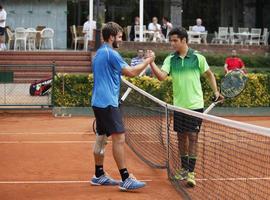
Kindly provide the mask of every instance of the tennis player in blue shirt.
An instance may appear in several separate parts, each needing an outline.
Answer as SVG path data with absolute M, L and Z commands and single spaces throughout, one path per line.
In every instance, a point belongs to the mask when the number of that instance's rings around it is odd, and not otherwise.
M 124 152 L 125 132 L 121 113 L 119 107 L 119 97 L 120 91 L 121 75 L 132 77 L 139 75 L 154 59 L 154 54 L 150 51 L 148 51 L 148 56 L 141 64 L 131 67 L 125 62 L 118 52 L 114 49 L 119 47 L 119 44 L 122 40 L 123 28 L 114 22 L 109 22 L 102 28 L 102 34 L 104 43 L 98 50 L 93 60 L 93 67 L 94 85 L 92 93 L 92 106 L 96 120 L 97 131 L 96 140 L 94 148 L 95 170 L 95 174 L 90 181 L 92 185 L 119 185 L 120 190 L 134 190 L 145 186 L 144 182 L 139 181 L 129 173 L 126 166 Z M 103 167 L 105 148 L 107 137 L 112 136 L 112 152 L 122 178 L 120 182 L 113 179 L 106 174 Z

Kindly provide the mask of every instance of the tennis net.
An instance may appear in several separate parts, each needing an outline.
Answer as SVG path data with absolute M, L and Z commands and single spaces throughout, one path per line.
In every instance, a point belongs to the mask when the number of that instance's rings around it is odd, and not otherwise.
M 191 111 L 173 106 L 161 101 L 123 79 L 125 87 L 131 87 L 132 91 L 122 105 L 127 136 L 127 143 L 138 156 L 147 163 L 154 167 L 163 168 L 167 168 L 169 179 L 184 199 L 269 199 L 270 195 L 270 129 L 247 124 L 218 117 Z M 186 116 L 192 116 L 202 121 L 198 139 L 196 167 L 195 166 L 196 182 L 196 187 L 188 187 L 186 180 L 180 180 L 175 176 L 181 168 L 180 149 L 181 147 L 177 133 L 174 130 L 178 124 L 174 125 L 174 111 L 186 114 Z M 187 121 L 180 125 L 185 129 L 194 122 L 194 118 L 193 121 Z

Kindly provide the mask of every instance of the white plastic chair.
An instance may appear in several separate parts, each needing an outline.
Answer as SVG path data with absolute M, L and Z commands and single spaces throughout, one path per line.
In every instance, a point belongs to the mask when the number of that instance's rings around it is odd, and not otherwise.
M 22 42 L 24 46 L 24 50 L 26 51 L 27 39 L 27 33 L 25 29 L 21 27 L 19 27 L 15 29 L 15 34 L 14 38 L 15 36 L 14 47 L 14 51 L 17 50 L 17 46 L 19 43 L 19 49 L 21 49 L 21 44 Z
M 223 44 L 223 42 L 225 43 L 229 43 L 229 38 L 230 40 L 229 36 L 228 27 L 219 27 L 218 30 L 218 32 L 215 36 L 215 38 L 213 38 L 211 43 L 216 43 Z
M 135 36 L 134 41 L 140 41 L 140 26 L 139 25 L 135 25 L 134 28 L 134 32 Z M 144 33 L 146 30 L 146 25 L 143 25 L 143 41 L 145 42 L 147 39 L 146 34 Z
M 264 28 L 263 30 L 263 34 L 260 39 L 260 44 L 267 45 L 268 45 L 268 41 L 269 35 L 268 28 Z
M 245 41 L 245 43 L 250 45 L 254 44 L 259 45 L 260 43 L 261 30 L 262 31 L 260 28 L 252 28 L 251 30 L 251 34 L 249 39 Z
M 74 43 L 74 50 L 77 50 L 77 47 L 79 43 L 80 42 L 84 44 L 85 42 L 84 43 L 85 38 L 83 37 L 79 37 L 77 34 L 76 26 L 75 25 L 71 25 L 73 26 L 70 26 L 70 31 L 72 35 L 72 46 Z
M 201 44 L 201 38 L 202 40 L 200 33 L 192 32 L 194 31 L 189 31 L 188 34 L 188 43 L 192 43 L 190 44 L 194 43 Z
M 50 42 L 51 50 L 55 49 L 54 48 L 53 42 L 54 34 L 54 30 L 50 28 L 46 28 L 41 31 L 41 36 L 40 40 L 39 49 L 43 48 L 42 47 L 43 44 L 44 46 L 45 48 L 46 46 L 46 41 L 49 41 Z
M 249 28 L 243 27 L 239 27 L 238 30 L 239 33 L 245 33 L 249 32 Z
M 27 34 L 27 39 L 28 49 L 31 50 L 36 50 L 36 38 L 37 32 L 35 28 L 27 28 L 26 31 L 28 35 Z
M 14 45 L 15 37 L 15 33 L 14 33 L 8 28 L 6 28 L 6 32 L 8 37 L 8 42 L 7 40 L 8 45 L 7 46 L 9 51 L 11 49 L 12 45 L 13 43 Z

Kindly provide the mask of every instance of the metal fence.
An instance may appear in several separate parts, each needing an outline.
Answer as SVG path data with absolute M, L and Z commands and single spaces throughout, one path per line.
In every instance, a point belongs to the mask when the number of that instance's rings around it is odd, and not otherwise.
M 53 97 L 52 93 L 53 87 L 53 78 L 55 74 L 55 66 L 53 62 L 51 65 L 0 65 L 0 109 L 26 108 L 47 108 L 53 106 Z M 51 84 L 52 86 L 49 91 L 44 94 L 38 95 L 30 95 L 30 88 L 31 84 L 47 79 L 51 79 Z M 37 85 L 37 89 L 43 85 Z

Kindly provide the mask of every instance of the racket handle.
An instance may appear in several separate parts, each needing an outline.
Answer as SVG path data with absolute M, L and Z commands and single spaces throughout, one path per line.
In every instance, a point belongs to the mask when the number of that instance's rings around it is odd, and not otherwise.
M 221 100 L 214 102 L 202 113 L 206 114 L 210 112 L 216 105 L 222 102 L 222 100 Z
M 129 87 L 121 98 L 121 100 L 119 101 L 123 102 L 129 94 L 130 93 L 132 89 Z

